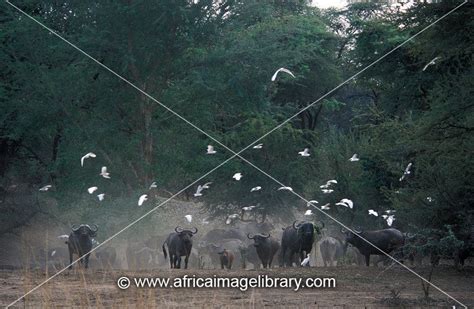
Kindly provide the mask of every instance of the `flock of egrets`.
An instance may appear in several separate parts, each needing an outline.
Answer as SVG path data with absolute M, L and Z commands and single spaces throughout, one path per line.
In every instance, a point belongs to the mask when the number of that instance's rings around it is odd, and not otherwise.
M 333 179 L 320 186 L 322 194 L 330 194 L 335 191 L 331 187 L 338 183 Z M 382 215 L 388 226 L 392 225 L 395 219 L 394 210 L 386 210 L 384 215 Z M 202 197 L 204 190 L 209 189 L 212 182 L 208 182 L 198 186 L 193 197 Z M 355 206 L 352 200 L 345 198 L 334 204 L 337 206 L 342 206 L 351 209 Z M 275 81 L 279 73 L 283 72 L 288 74 L 295 78 L 294 74 L 286 68 L 279 68 L 274 74 L 270 80 Z M 81 157 L 80 163 L 83 168 L 86 159 L 96 158 L 96 154 L 90 152 Z M 226 224 L 231 224 L 234 220 L 241 219 L 241 214 L 232 214 L 226 217 Z M 110 174 L 106 166 L 102 166 L 99 175 L 106 179 L 111 179 Z M 399 181 L 403 181 L 406 176 L 411 173 L 410 172 L 413 163 L 409 163 Z M 142 206 L 148 199 L 148 194 L 142 194 L 138 200 L 137 205 Z M 215 155 L 217 152 L 213 145 L 208 145 L 206 155 Z M 297 153 L 302 157 L 308 157 L 311 155 L 308 147 Z M 240 181 L 244 176 L 240 171 L 231 177 L 236 181 Z M 253 211 L 257 206 L 246 206 L 241 209 L 244 213 Z M 93 194 L 99 189 L 96 185 L 87 189 L 88 194 Z M 283 186 L 276 189 L 279 191 L 294 191 L 290 186 Z M 372 209 L 368 209 L 368 214 L 377 217 L 379 216 L 378 212 Z M 320 206 L 320 210 L 331 210 L 330 203 Z M 353 154 L 349 161 L 356 162 L 360 160 L 357 154 Z M 52 188 L 52 185 L 46 185 L 38 190 L 44 192 Z M 96 195 L 99 201 L 103 201 L 105 197 L 105 193 L 100 193 Z M 307 207 L 314 206 L 320 202 L 312 200 L 307 203 Z M 256 192 L 262 190 L 261 186 L 252 187 L 250 192 Z M 305 212 L 304 216 L 313 216 L 314 214 L 310 208 Z M 263 144 L 261 143 L 253 146 L 253 149 L 263 149 Z M 185 218 L 188 222 L 192 222 L 192 215 L 185 215 Z M 157 188 L 157 183 L 153 182 L 148 189 Z M 427 66 L 434 63 L 430 62 Z

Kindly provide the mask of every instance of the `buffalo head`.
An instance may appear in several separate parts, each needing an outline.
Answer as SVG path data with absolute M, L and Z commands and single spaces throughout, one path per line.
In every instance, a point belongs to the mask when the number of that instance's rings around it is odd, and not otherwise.
M 270 235 L 269 233 L 266 237 L 264 234 L 258 234 L 254 236 L 252 236 L 252 238 L 250 233 L 246 235 L 249 239 L 254 240 L 254 245 L 255 247 L 259 247 L 262 243 L 266 241 L 266 239 L 270 237 Z
M 93 224 L 92 227 L 86 224 L 81 224 L 80 226 L 74 225 L 72 227 L 72 232 L 79 236 L 84 237 L 95 237 L 97 234 L 98 229 L 97 225 Z
M 301 222 L 297 224 L 295 223 L 298 221 L 294 221 L 292 226 L 298 233 L 302 238 L 303 239 L 307 238 L 310 239 L 313 237 L 315 228 L 312 222 Z
M 318 221 L 321 223 L 318 225 L 314 224 L 310 222 L 303 221 L 296 224 L 298 220 L 295 220 L 292 225 L 294 229 L 298 231 L 301 234 L 308 234 L 308 235 L 312 233 L 311 230 L 316 231 L 318 234 L 325 226 L 325 225 L 323 221 Z
M 175 231 L 185 244 L 189 244 L 192 243 L 192 236 L 198 232 L 198 230 L 195 226 L 194 229 L 193 227 L 194 231 L 180 228 L 178 225 L 175 229 Z
M 359 234 L 363 232 L 357 229 L 353 228 L 352 230 L 346 230 L 342 229 L 341 231 L 345 236 L 345 241 L 348 243 L 353 243 L 359 237 L 354 234 Z

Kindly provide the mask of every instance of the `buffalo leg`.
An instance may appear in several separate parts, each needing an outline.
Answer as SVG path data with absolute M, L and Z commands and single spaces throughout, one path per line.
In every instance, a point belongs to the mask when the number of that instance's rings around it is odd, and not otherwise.
M 279 266 L 281 267 L 285 266 L 285 251 L 282 246 L 281 251 L 279 255 Z
M 290 250 L 286 255 L 287 259 L 286 257 L 286 265 L 284 266 L 288 267 L 292 267 L 293 266 L 293 262 L 295 253 L 294 252 Z
M 176 268 L 179 269 L 180 269 L 181 265 L 181 256 L 177 256 L 176 259 L 177 263 L 176 264 Z
M 370 266 L 370 254 L 366 254 L 365 256 L 366 266 Z
M 174 267 L 174 255 L 172 255 L 170 254 L 169 258 L 170 264 L 170 268 L 173 269 Z
M 189 255 L 186 255 L 185 260 L 185 269 L 189 268 L 188 267 Z
M 90 253 L 88 253 L 84 258 L 84 263 L 86 270 L 88 267 Z
M 72 269 L 73 255 L 72 251 L 70 249 L 69 251 L 70 263 L 68 268 L 71 269 Z

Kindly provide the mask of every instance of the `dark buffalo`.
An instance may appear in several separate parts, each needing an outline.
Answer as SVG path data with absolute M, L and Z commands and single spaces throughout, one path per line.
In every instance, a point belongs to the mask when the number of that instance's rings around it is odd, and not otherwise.
M 348 231 L 345 232 L 347 242 L 351 244 L 358 249 L 361 254 L 365 256 L 366 267 L 370 265 L 370 255 L 383 255 L 388 254 L 395 250 L 401 249 L 404 245 L 405 239 L 404 235 L 397 229 L 390 228 L 389 229 L 370 231 L 355 231 L 355 233 Z M 370 245 L 367 241 L 371 243 Z
M 170 259 L 170 264 L 171 268 L 180 268 L 181 264 L 181 256 L 185 256 L 185 269 L 187 269 L 189 257 L 191 253 L 192 249 L 192 239 L 193 235 L 197 233 L 198 229 L 194 227 L 194 231 L 182 229 L 179 226 L 175 228 L 175 233 L 171 233 L 163 244 L 162 249 L 166 260 L 167 256 L 165 245 L 166 244 L 168 248 Z
M 68 244 L 70 265 L 68 269 L 72 269 L 73 254 L 77 254 L 80 258 L 80 263 L 84 265 L 87 270 L 88 266 L 89 260 L 91 250 L 93 245 L 92 240 L 93 237 L 97 237 L 96 236 L 98 228 L 95 224 L 92 228 L 88 225 L 81 224 L 78 228 L 76 225 L 72 225 L 72 230 L 66 243 Z
M 223 239 L 215 243 L 207 243 L 206 241 L 202 241 L 198 243 L 200 258 L 204 261 L 203 257 L 207 256 L 210 260 L 212 265 L 215 266 L 220 263 L 220 254 L 223 250 L 227 250 L 233 252 L 240 252 L 242 247 L 246 246 L 241 240 L 237 239 Z M 241 261 L 240 255 L 234 255 L 234 262 L 239 265 Z
M 226 268 L 231 270 L 234 259 L 234 255 L 232 251 L 225 249 L 222 251 L 218 252 L 218 253 L 220 257 L 221 269 L 222 269 Z
M 310 222 L 302 222 L 297 225 L 295 220 L 292 225 L 283 229 L 282 242 L 282 247 L 280 257 L 280 266 L 292 266 L 294 259 L 295 254 L 297 254 L 299 258 L 299 262 L 298 264 L 302 262 L 305 257 L 311 252 L 313 244 L 315 240 L 316 232 L 319 233 L 320 229 Z M 322 222 L 322 228 L 324 228 L 324 223 Z
M 251 237 L 250 234 L 247 234 L 248 239 L 254 240 L 254 245 L 256 249 L 257 254 L 261 261 L 264 268 L 270 268 L 274 256 L 278 250 L 280 246 L 279 242 L 273 238 L 269 234 L 266 236 L 259 234 Z

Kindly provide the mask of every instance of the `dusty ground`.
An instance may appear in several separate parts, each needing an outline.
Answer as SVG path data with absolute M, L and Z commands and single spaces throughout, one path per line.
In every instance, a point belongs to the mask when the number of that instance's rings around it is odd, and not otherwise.
M 144 308 L 149 307 L 198 307 L 202 308 L 219 307 L 259 308 L 265 306 L 273 307 L 332 308 L 452 308 L 453 302 L 431 287 L 430 302 L 422 301 L 423 294 L 420 279 L 397 265 L 389 269 L 369 267 L 349 267 L 276 269 L 255 271 L 233 270 L 229 271 L 213 270 L 160 270 L 145 272 L 98 270 L 64 272 L 28 296 L 25 301 L 20 301 L 15 307 L 37 308 L 84 307 Z M 119 290 L 114 283 L 120 276 L 155 276 L 166 277 L 181 276 L 185 274 L 194 274 L 200 277 L 208 277 L 213 275 L 239 277 L 255 277 L 259 274 L 268 274 L 275 277 L 336 277 L 337 287 L 333 289 L 306 289 L 295 292 L 289 289 L 251 289 L 246 292 L 242 292 L 236 289 L 153 289 L 145 288 L 139 289 L 132 287 L 127 290 Z M 470 267 L 461 272 L 444 266 L 435 270 L 432 282 L 469 307 L 474 307 L 474 268 Z M 0 274 L 1 289 L 0 305 L 5 306 L 47 278 L 48 274 L 43 271 L 30 272 L 15 270 L 2 270 Z M 416 271 L 422 275 L 427 275 L 428 268 L 417 268 Z M 398 297 L 392 296 L 392 292 L 402 291 Z

